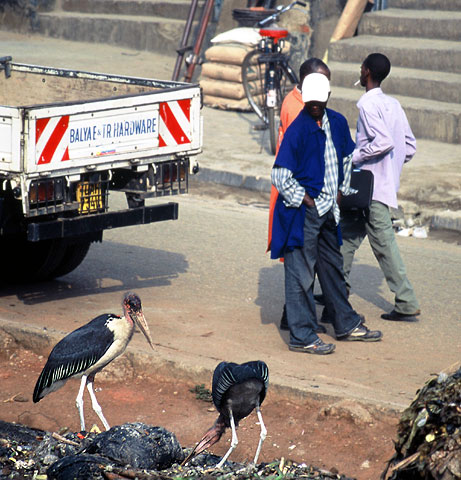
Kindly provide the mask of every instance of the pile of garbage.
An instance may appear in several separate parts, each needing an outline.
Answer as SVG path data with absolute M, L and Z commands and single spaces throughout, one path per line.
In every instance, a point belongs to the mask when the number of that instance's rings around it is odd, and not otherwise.
M 461 364 L 459 363 L 449 369 L 453 373 L 442 373 L 436 378 L 430 379 L 422 389 L 418 391 L 415 399 L 403 413 L 398 428 L 398 436 L 395 445 L 396 452 L 381 477 L 382 480 L 448 480 L 461 479 Z
M 303 464 L 299 465 L 282 459 L 268 464 L 250 465 L 228 462 L 219 470 L 215 468 L 221 457 L 202 453 L 185 466 L 180 465 L 191 449 L 182 449 L 174 434 L 161 427 L 156 427 L 137 422 L 113 427 L 109 431 L 101 433 L 91 432 L 85 435 L 78 433 L 57 434 L 29 428 L 24 426 L 0 421 L 0 479 L 67 480 L 71 479 L 86 480 L 121 480 L 130 479 L 149 480 L 160 479 L 164 480 L 183 479 L 230 479 L 234 480 L 270 478 L 304 478 L 314 480 L 353 480 L 345 476 Z

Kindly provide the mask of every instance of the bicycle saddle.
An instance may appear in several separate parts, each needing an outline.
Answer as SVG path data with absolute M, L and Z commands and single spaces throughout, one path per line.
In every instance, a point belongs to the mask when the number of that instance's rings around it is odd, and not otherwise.
M 270 37 L 274 39 L 274 40 L 278 40 L 287 37 L 289 32 L 285 29 L 278 27 L 269 27 L 267 28 L 261 28 L 259 31 L 260 35 L 264 37 Z

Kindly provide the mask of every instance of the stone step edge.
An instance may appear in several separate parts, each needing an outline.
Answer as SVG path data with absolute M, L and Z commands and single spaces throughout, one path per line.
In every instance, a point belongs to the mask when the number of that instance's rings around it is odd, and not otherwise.
M 455 104 L 448 102 L 443 102 L 417 97 L 412 97 L 392 94 L 401 104 L 405 109 L 422 110 L 434 110 L 438 112 L 445 111 L 450 114 L 461 116 L 461 104 Z M 351 88 L 336 86 L 334 84 L 334 89 L 332 89 L 332 93 L 336 98 L 340 98 L 344 100 L 348 100 L 357 102 L 360 97 L 365 91 L 363 90 L 360 92 Z M 419 103 L 415 105 L 415 101 Z
M 433 78 L 437 83 L 441 82 L 450 83 L 452 82 L 461 85 L 461 73 L 451 72 L 443 72 L 443 74 L 437 71 L 432 70 L 412 68 L 392 65 L 391 72 L 392 77 L 403 79 L 420 80 L 418 79 L 431 80 L 431 76 L 437 77 L 439 75 L 443 76 L 442 80 L 438 78 Z M 360 70 L 360 62 L 345 62 L 333 60 L 327 64 L 333 73 L 336 71 L 340 71 L 344 73 L 357 73 L 357 79 L 359 78 Z M 334 81 L 334 76 L 332 82 Z
M 374 17 L 375 18 L 406 18 L 426 20 L 442 20 L 446 18 L 448 20 L 461 20 L 461 12 L 448 10 L 435 10 L 423 9 L 421 10 L 392 7 L 379 11 L 367 13 L 361 19 Z M 405 14 L 401 16 L 401 12 L 408 12 L 409 18 Z
M 183 19 L 179 19 L 168 17 L 157 16 L 135 15 L 102 14 L 98 14 L 74 12 L 40 12 L 37 16 L 39 22 L 40 18 L 59 19 L 73 19 L 81 21 L 94 20 L 109 20 L 115 23 L 120 22 L 132 22 L 155 23 L 160 23 L 160 22 L 173 24 L 178 23 L 184 24 L 187 20 Z

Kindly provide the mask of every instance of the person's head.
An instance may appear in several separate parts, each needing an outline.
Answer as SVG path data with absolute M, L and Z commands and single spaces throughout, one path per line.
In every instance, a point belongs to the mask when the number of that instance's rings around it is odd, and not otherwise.
M 388 58 L 384 55 L 380 53 L 372 53 L 366 57 L 362 64 L 361 69 L 360 84 L 368 89 L 380 86 L 381 82 L 387 77 L 391 69 L 391 64 Z
M 321 60 L 315 57 L 312 57 L 305 61 L 300 67 L 299 73 L 300 83 L 300 87 L 301 89 L 304 78 L 308 75 L 314 73 L 320 73 L 326 76 L 330 81 L 331 75 L 329 67 Z
M 302 85 L 302 99 L 309 114 L 316 120 L 321 119 L 324 113 L 330 93 L 330 84 L 328 79 L 324 74 L 318 73 L 311 73 L 304 78 Z

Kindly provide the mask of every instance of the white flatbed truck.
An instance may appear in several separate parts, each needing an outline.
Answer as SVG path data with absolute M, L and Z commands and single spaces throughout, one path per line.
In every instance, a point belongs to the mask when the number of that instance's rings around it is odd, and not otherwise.
M 190 170 L 198 170 L 198 164 L 191 160 L 202 151 L 201 88 L 194 84 L 112 75 L 14 63 L 9 56 L 0 59 L 0 244 L 3 260 L 2 279 L 34 281 L 58 277 L 69 273 L 82 262 L 92 242 L 101 241 L 105 229 L 178 219 L 178 205 L 174 202 L 162 202 L 147 206 L 144 199 L 152 197 L 163 197 L 187 193 Z M 113 211 L 110 207 L 110 191 L 125 192 L 128 209 Z

